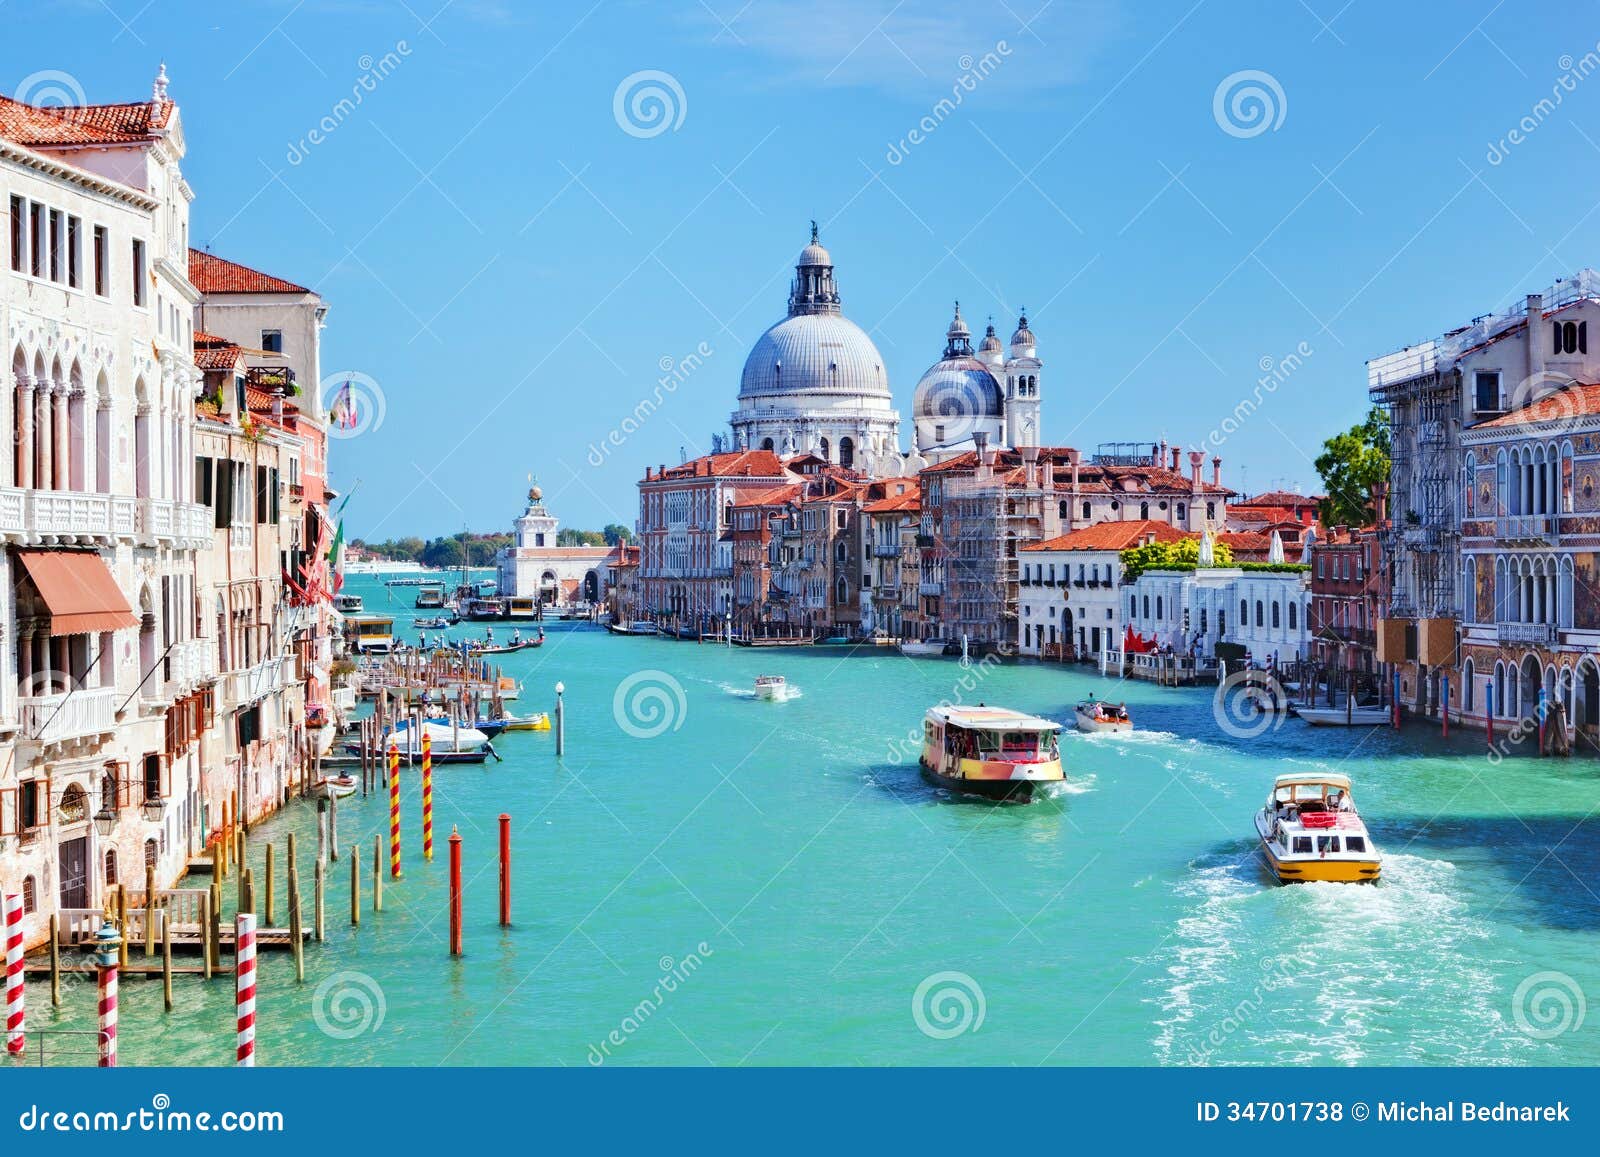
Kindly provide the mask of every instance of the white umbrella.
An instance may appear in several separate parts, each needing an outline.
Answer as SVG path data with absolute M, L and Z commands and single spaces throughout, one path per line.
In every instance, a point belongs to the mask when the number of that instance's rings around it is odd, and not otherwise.
M 1268 564 L 1281 564 L 1285 562 L 1284 547 L 1280 533 L 1276 529 L 1272 532 L 1269 550 Z

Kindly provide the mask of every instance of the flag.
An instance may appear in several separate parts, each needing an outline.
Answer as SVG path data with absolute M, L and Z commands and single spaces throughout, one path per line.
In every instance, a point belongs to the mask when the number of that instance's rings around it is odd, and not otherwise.
M 347 380 L 336 393 L 330 416 L 331 420 L 338 426 L 345 429 L 353 428 L 358 422 L 358 407 L 351 380 Z
M 331 589 L 334 594 L 340 592 L 344 579 L 343 573 L 344 557 L 344 539 L 343 522 L 341 518 L 338 523 L 327 555 L 331 580 Z

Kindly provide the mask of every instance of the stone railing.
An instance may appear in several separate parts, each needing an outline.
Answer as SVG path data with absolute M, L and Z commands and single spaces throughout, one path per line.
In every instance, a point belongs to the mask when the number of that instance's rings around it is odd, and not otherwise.
M 280 656 L 263 660 L 248 668 L 228 673 L 223 679 L 222 684 L 225 705 L 230 706 L 255 702 L 296 682 L 296 664 L 293 656 Z
M 1555 641 L 1557 628 L 1553 624 L 1510 622 L 1501 622 L 1496 624 L 1497 640 L 1502 643 L 1549 644 Z
M 29 543 L 58 541 L 107 542 L 134 536 L 136 522 L 136 504 L 133 498 L 89 492 L 41 490 L 0 487 L 0 536 Z
M 139 499 L 138 504 L 138 534 L 147 539 L 162 540 L 195 547 L 209 546 L 214 533 L 214 516 L 210 508 L 198 504 L 162 499 Z
M 99 688 L 42 696 L 26 696 L 19 699 L 21 738 L 44 742 L 52 742 L 101 734 L 114 730 L 118 701 L 116 688 Z

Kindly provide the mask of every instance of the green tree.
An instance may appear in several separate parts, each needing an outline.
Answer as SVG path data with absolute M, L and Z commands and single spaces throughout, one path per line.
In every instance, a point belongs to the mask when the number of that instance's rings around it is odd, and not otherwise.
M 633 530 L 622 524 L 613 523 L 605 526 L 602 532 L 606 544 L 613 546 L 621 544 L 631 544 L 634 540 Z
M 1121 555 L 1124 581 L 1131 582 L 1147 569 L 1163 569 L 1192 570 L 1198 567 L 1200 542 L 1196 538 L 1162 542 L 1153 542 L 1123 551 Z M 1225 543 L 1213 542 L 1214 566 L 1229 566 L 1232 562 L 1231 548 Z
M 1325 493 L 1319 514 L 1324 525 L 1367 526 L 1376 520 L 1371 498 L 1373 487 L 1389 478 L 1391 445 L 1388 412 L 1383 408 L 1374 405 L 1361 423 L 1327 440 L 1314 465 L 1322 479 Z
M 557 534 L 557 546 L 597 546 L 604 545 L 606 540 L 602 532 L 569 528 L 563 528 Z

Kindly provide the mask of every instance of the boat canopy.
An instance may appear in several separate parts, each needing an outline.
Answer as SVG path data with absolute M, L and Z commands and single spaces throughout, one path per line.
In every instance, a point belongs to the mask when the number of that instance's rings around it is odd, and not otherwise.
M 1341 773 L 1327 772 L 1318 773 L 1299 773 L 1280 775 L 1275 781 L 1275 786 L 1280 787 L 1300 785 L 1324 785 L 1348 790 L 1351 785 L 1349 777 Z
M 931 709 L 929 714 L 941 718 L 947 726 L 963 729 L 974 730 L 1059 732 L 1062 728 L 1060 724 L 1048 719 L 1031 716 L 1005 708 L 979 706 L 975 707 L 938 707 Z

